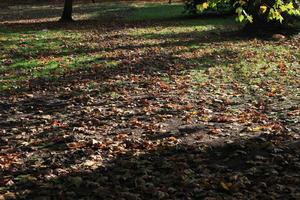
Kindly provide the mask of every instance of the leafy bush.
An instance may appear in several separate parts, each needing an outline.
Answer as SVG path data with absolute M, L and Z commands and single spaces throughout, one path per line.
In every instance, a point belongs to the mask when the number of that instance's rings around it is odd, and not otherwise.
M 187 13 L 192 14 L 197 14 L 209 9 L 221 10 L 225 8 L 234 8 L 236 15 L 236 20 L 240 22 L 248 22 L 263 26 L 267 25 L 275 27 L 277 25 L 284 24 L 288 24 L 294 20 L 298 16 L 300 16 L 299 4 L 299 0 L 186 0 L 185 7 Z
M 205 7 L 207 0 L 186 0 L 185 3 L 185 12 L 190 15 L 198 15 L 204 12 L 204 9 L 199 9 L 199 5 L 204 5 L 206 13 L 209 12 L 218 14 L 223 13 L 231 13 L 233 9 L 231 4 L 229 3 L 231 2 L 222 2 L 217 5 L 214 7 Z

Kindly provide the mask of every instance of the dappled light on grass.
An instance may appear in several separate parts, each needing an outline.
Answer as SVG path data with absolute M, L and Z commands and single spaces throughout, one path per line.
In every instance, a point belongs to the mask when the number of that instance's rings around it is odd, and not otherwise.
M 254 199 L 282 198 L 297 199 L 299 192 L 299 139 L 300 65 L 299 38 L 295 37 L 280 41 L 273 41 L 241 37 L 237 31 L 238 27 L 231 18 L 193 20 L 168 18 L 162 21 L 154 20 L 147 14 L 148 22 L 116 20 L 112 22 L 83 20 L 68 24 L 54 22 L 8 23 L 0 29 L 1 35 L 0 92 L 0 196 L 30 199 L 52 198 L 59 199 L 193 199 L 215 198 Z M 128 6 L 128 16 L 136 10 Z M 113 15 L 124 16 L 114 9 Z M 157 9 L 154 5 L 150 10 Z

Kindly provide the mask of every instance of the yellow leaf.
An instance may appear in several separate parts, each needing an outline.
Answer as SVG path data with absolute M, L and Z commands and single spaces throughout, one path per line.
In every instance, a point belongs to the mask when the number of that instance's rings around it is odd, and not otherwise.
M 230 189 L 227 185 L 227 184 L 221 181 L 220 184 L 223 189 L 229 191 Z
M 209 4 L 206 2 L 202 3 L 204 4 L 198 4 L 197 7 L 198 10 L 202 11 L 206 9 L 207 9 Z
M 206 2 L 205 1 L 202 5 L 204 9 L 207 9 L 208 7 L 208 3 Z
M 203 116 L 201 120 L 205 121 L 209 121 L 210 117 L 208 116 Z
M 258 127 L 250 128 L 250 131 L 254 132 L 258 132 L 262 130 L 262 127 L 260 126 L 256 126 Z
M 177 142 L 177 138 L 176 138 L 172 136 L 168 138 L 170 140 L 168 141 Z
M 197 7 L 197 10 L 202 10 L 200 11 L 204 10 L 202 4 L 199 4 L 195 7 Z
M 197 111 L 193 111 L 192 113 L 191 111 L 191 115 L 197 115 L 199 113 Z
M 265 13 L 267 10 L 267 6 L 263 5 L 259 7 L 261 8 L 259 9 L 260 13 Z

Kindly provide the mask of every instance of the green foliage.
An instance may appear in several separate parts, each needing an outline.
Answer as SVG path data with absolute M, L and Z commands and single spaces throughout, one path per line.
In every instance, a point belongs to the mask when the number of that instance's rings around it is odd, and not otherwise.
M 185 3 L 185 13 L 189 14 L 190 15 L 196 15 L 204 13 L 205 10 L 205 13 L 211 13 L 218 14 L 229 13 L 232 11 L 232 7 L 230 2 L 228 1 L 224 1 L 214 5 L 215 6 L 209 6 L 207 0 L 186 0 Z M 212 3 L 212 2 L 213 1 L 209 2 Z
M 236 16 L 236 20 L 240 22 L 248 22 L 253 23 L 251 22 L 265 23 L 273 21 L 283 23 L 289 23 L 292 16 L 300 16 L 300 12 L 299 7 L 296 0 L 232 0 L 187 0 L 185 7 L 188 13 L 195 13 L 202 12 L 209 9 L 218 9 L 218 5 L 229 5 L 235 9 Z

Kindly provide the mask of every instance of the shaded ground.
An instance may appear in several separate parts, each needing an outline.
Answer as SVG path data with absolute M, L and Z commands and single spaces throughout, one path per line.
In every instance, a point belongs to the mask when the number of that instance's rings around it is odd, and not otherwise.
M 9 199 L 199 199 L 300 199 L 299 115 L 300 91 L 299 36 L 282 41 L 241 38 L 236 31 L 238 27 L 230 18 L 190 20 L 168 17 L 161 21 L 153 14 L 153 9 L 165 9 L 158 6 L 145 6 L 135 8 L 123 6 L 128 13 L 113 11 L 114 15 L 125 17 L 107 22 L 96 17 L 93 21 L 86 21 L 83 16 L 81 20 L 72 24 L 59 24 L 48 19 L 31 19 L 27 21 L 6 20 L 0 25 L 1 47 L 0 141 L 0 198 Z

